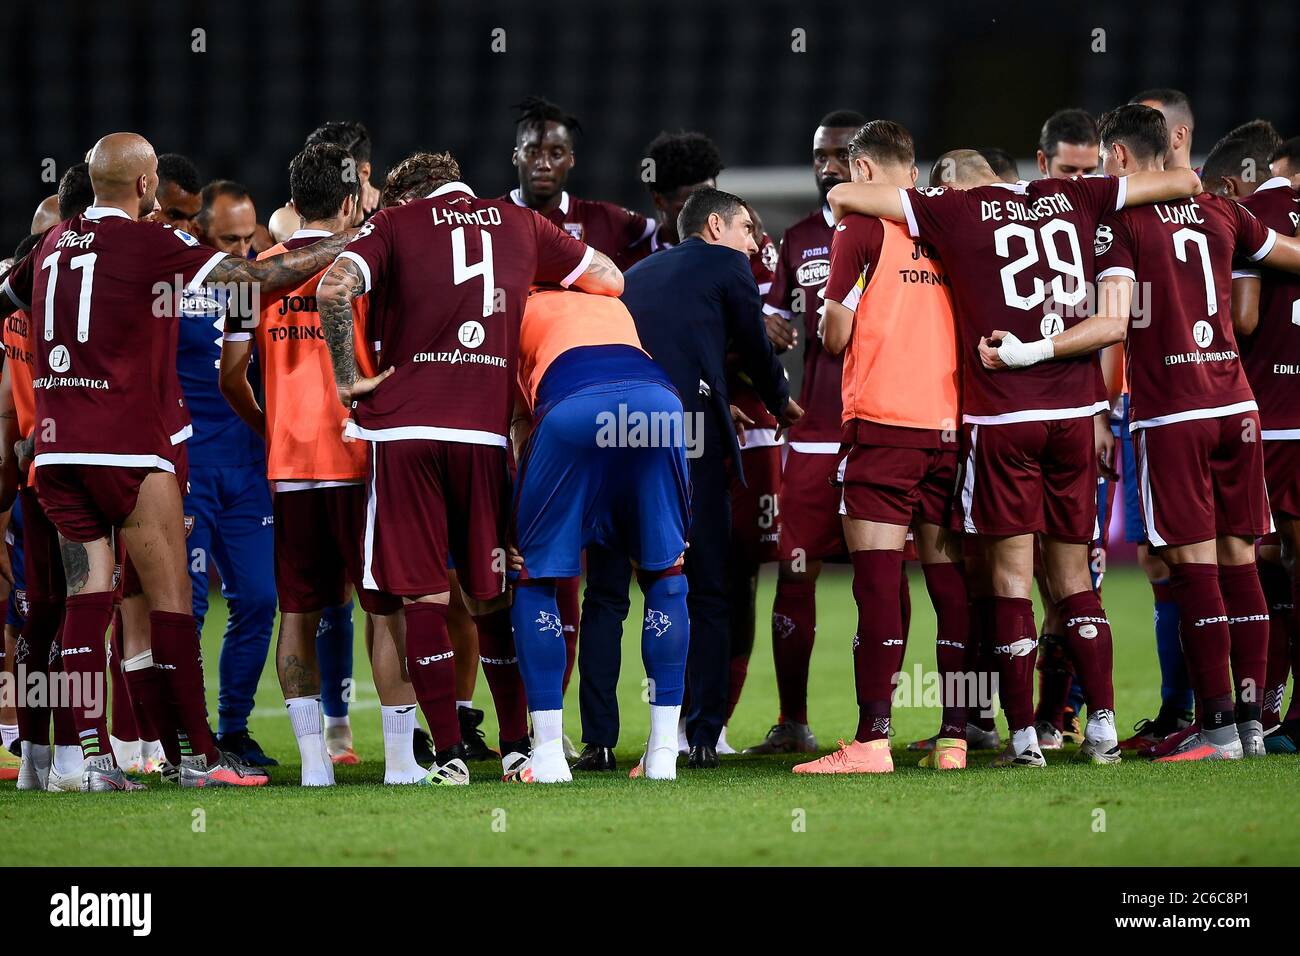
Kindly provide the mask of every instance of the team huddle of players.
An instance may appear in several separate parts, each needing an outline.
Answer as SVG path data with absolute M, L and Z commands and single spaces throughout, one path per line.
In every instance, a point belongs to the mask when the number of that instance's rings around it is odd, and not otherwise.
M 1130 748 L 1160 760 L 1213 760 L 1297 750 L 1300 711 L 1281 717 L 1283 691 L 1298 651 L 1293 555 L 1300 542 L 1300 192 L 1300 145 L 1259 120 L 1226 134 L 1197 173 L 1190 169 L 1192 114 L 1183 94 L 1157 89 L 1101 117 L 1064 109 L 1042 128 L 1038 181 L 1024 182 L 1001 149 L 945 152 L 919 187 L 912 136 L 899 124 L 837 110 L 813 132 L 813 170 L 824 204 L 772 242 L 748 206 L 750 263 L 774 348 L 803 344 L 802 416 L 786 435 L 741 374 L 728 383 L 747 481 L 732 484 L 730 717 L 741 694 L 754 641 L 754 581 L 761 563 L 780 562 L 771 627 L 781 712 L 769 735 L 746 753 L 816 753 L 807 703 L 817 580 L 824 560 L 851 562 L 858 619 L 852 654 L 860 719 L 852 742 L 794 769 L 800 774 L 891 772 L 890 705 L 909 630 L 905 560 L 919 560 L 935 613 L 943 715 L 921 764 L 960 770 L 970 749 L 1000 749 L 985 677 L 993 674 L 1011 735 L 995 764 L 1031 768 L 1071 738 L 1085 760 L 1112 765 Z M 570 779 L 561 724 L 563 684 L 539 691 L 535 626 L 565 639 L 568 679 L 577 635 L 577 556 L 589 514 L 535 499 L 566 421 L 576 429 L 612 395 L 650 413 L 681 409 L 620 303 L 624 269 L 689 237 L 678 231 L 724 167 L 718 149 L 701 133 L 662 134 L 648 146 L 655 220 L 566 192 L 578 122 L 547 101 L 523 103 L 514 156 L 520 187 L 496 201 L 477 198 L 449 154 L 414 153 L 372 188 L 344 146 L 315 141 L 291 162 L 289 225 L 252 260 L 228 255 L 159 222 L 157 157 L 140 135 L 106 135 L 87 156 L 92 201 L 61 197 L 58 218 L 22 244 L 1 288 L 15 310 L 6 323 L 6 496 L 22 496 L 27 602 L 15 662 L 100 682 L 107 666 L 104 636 L 116 612 L 115 662 L 142 739 L 160 742 L 164 777 L 193 787 L 265 785 L 269 775 L 219 747 L 209 728 L 188 578 L 184 510 L 188 418 L 176 374 L 176 303 L 205 294 L 227 303 L 218 379 L 230 407 L 267 442 L 267 479 L 274 490 L 275 578 L 282 617 L 276 664 L 308 785 L 332 785 L 335 754 L 326 746 L 314 641 L 321 614 L 357 593 L 382 712 L 386 783 L 467 784 L 467 751 L 457 707 L 457 670 L 478 663 L 453 644 L 454 615 L 467 613 L 499 718 L 502 776 L 537 783 Z M 631 503 L 601 499 L 602 512 L 639 528 L 629 552 L 646 596 L 646 634 L 685 636 L 686 465 L 679 448 L 619 459 L 592 455 L 590 468 L 628 479 Z M 1100 595 L 1107 517 L 1119 487 L 1155 597 L 1162 680 L 1161 712 L 1121 742 L 1114 714 L 1111 633 Z M 55 743 L 79 753 L 76 772 L 51 766 L 50 710 L 19 700 L 19 789 L 138 789 L 113 755 L 104 707 L 87 698 L 54 708 Z M 644 640 L 653 685 L 650 740 L 633 776 L 673 777 L 685 644 Z M 414 758 L 417 707 L 436 747 L 430 767 Z M 1036 581 L 1046 609 L 1040 632 L 1030 597 Z M 590 746 L 576 768 L 609 769 Z

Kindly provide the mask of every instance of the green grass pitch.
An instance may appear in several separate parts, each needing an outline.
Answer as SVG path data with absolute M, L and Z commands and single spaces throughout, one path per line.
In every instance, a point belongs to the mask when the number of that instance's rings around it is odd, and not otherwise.
M 0 846 L 8 863 L 118 866 L 136 864 L 241 865 L 746 864 L 985 865 L 1293 865 L 1300 847 L 1300 812 L 1295 801 L 1300 765 L 1295 758 L 1277 756 L 1230 764 L 1156 766 L 1134 759 L 1112 768 L 1070 763 L 1070 751 L 1051 753 L 1046 771 L 998 771 L 987 767 L 991 754 L 974 754 L 967 772 L 939 773 L 919 769 L 904 745 L 937 729 L 937 710 L 918 707 L 895 708 L 895 773 L 886 777 L 798 778 L 789 772 L 795 758 L 725 758 L 718 772 L 681 772 L 676 784 L 628 780 L 625 771 L 639 755 L 649 721 L 640 693 L 643 673 L 633 626 L 624 637 L 623 735 L 618 754 L 624 772 L 579 777 L 572 785 L 547 787 L 501 784 L 498 764 L 474 764 L 469 788 L 383 788 L 380 719 L 358 629 L 357 682 L 353 724 L 361 765 L 339 769 L 333 791 L 299 789 L 296 750 L 271 663 L 264 672 L 251 729 L 265 748 L 282 761 L 269 788 L 250 792 L 196 792 L 151 780 L 149 792 L 129 795 L 17 793 L 12 782 L 0 783 Z M 819 587 L 819 637 L 812 663 L 810 718 L 824 749 L 856 726 L 849 647 L 855 620 L 847 573 L 832 568 Z M 1149 590 L 1136 569 L 1116 569 L 1106 579 L 1105 598 L 1114 627 L 1118 718 L 1123 729 L 1154 710 L 1158 688 Z M 739 748 L 758 741 L 775 718 L 777 707 L 768 630 L 764 623 L 729 739 Z M 906 667 L 934 668 L 933 616 L 918 574 L 912 580 L 914 614 Z M 215 673 L 225 608 L 218 598 L 208 619 L 205 655 L 209 663 L 210 708 L 215 714 Z M 762 574 L 758 620 L 766 622 L 775 578 L 770 568 Z M 580 735 L 574 679 L 567 709 L 567 729 L 575 741 Z M 476 703 L 489 712 L 488 741 L 496 740 L 489 695 L 480 677 Z

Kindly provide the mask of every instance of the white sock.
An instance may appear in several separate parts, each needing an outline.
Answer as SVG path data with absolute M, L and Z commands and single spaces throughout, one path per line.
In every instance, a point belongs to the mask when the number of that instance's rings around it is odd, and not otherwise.
M 458 708 L 472 709 L 473 705 L 473 700 L 459 700 L 456 702 Z
M 426 770 L 416 762 L 413 752 L 413 736 L 417 718 L 417 704 L 391 706 L 381 706 L 381 717 L 385 754 L 385 784 L 406 784 L 420 782 L 425 776 Z
M 1107 744 L 1114 745 L 1117 741 L 1117 732 L 1113 712 L 1103 709 L 1094 713 L 1090 711 L 1085 731 L 1085 738 L 1096 744 Z
M 535 782 L 544 783 L 554 783 L 571 782 L 572 774 L 564 754 L 562 736 L 557 736 L 535 745 L 533 749 L 529 764 Z M 560 714 L 559 710 L 548 712 L 534 712 L 534 720 L 537 713 Z
M 665 706 L 651 704 L 650 709 L 650 730 L 648 748 L 652 750 L 661 747 L 670 748 L 676 751 L 678 744 L 680 712 L 681 705 Z
M 332 765 L 327 758 L 323 734 L 319 696 L 286 699 L 286 705 L 299 749 L 302 762 L 301 781 L 303 786 L 328 786 L 332 781 Z
M 324 719 L 324 727 L 327 729 L 338 727 L 350 727 L 350 720 L 348 715 L 344 715 L 340 717 L 333 717 L 325 714 Z
M 1036 752 L 1040 749 L 1036 729 L 1032 726 L 1012 732 L 1012 745 L 1015 753 L 1020 754 L 1031 749 Z
M 562 751 L 563 725 L 563 710 L 532 711 L 531 716 L 533 723 L 533 740 L 535 748 L 551 741 L 561 741 L 561 753 Z
M 136 764 L 142 759 L 141 740 L 128 741 L 117 738 L 110 734 L 110 744 L 117 762 L 120 767 L 126 768 L 131 765 Z
M 21 748 L 23 761 L 32 766 L 43 769 L 48 769 L 51 764 L 51 747 L 47 744 L 35 744 L 29 741 L 22 741 Z
M 54 749 L 53 766 L 54 771 L 62 776 L 74 775 L 82 773 L 84 768 L 84 761 L 83 752 L 80 745 L 55 745 Z
M 0 745 L 7 749 L 10 745 L 18 737 L 18 725 L 10 725 L 0 724 Z

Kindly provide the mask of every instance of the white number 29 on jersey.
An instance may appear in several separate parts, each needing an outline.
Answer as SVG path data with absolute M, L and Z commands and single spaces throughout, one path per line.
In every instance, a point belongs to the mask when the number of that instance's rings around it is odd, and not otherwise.
M 483 282 L 482 317 L 492 316 L 495 290 L 491 234 L 485 230 L 480 230 L 483 258 L 478 262 L 470 265 L 466 260 L 465 227 L 456 227 L 451 234 L 453 269 L 453 284 L 459 285 L 481 276 Z
M 1018 274 L 1039 261 L 1039 247 L 1041 243 L 1048 264 L 1058 273 L 1050 282 L 1053 302 L 1068 307 L 1078 305 L 1087 295 L 1082 254 L 1077 232 L 1071 221 L 1050 220 L 1036 231 L 1019 223 L 1006 224 L 994 232 L 995 251 L 1001 258 L 1011 258 L 1011 239 L 1020 240 L 1024 245 L 1024 254 L 1010 262 L 999 271 L 1006 305 L 1026 311 L 1040 307 L 1046 301 L 1046 285 L 1040 277 L 1033 277 L 1033 288 L 1027 295 L 1019 293 L 1016 286 Z M 1073 278 L 1073 288 L 1068 292 L 1063 281 L 1064 275 Z M 1062 255 L 1058 235 L 1064 237 L 1068 259 Z

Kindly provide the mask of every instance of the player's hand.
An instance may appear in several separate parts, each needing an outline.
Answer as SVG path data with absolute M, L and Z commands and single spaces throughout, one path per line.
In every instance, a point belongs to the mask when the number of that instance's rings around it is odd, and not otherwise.
M 791 321 L 778 314 L 770 313 L 764 313 L 764 319 L 768 337 L 776 351 L 783 352 L 797 345 L 797 326 Z
M 1096 454 L 1101 474 L 1110 481 L 1117 481 L 1119 476 L 1115 460 L 1116 440 L 1110 426 L 1109 413 L 1105 412 L 1094 417 Z
M 738 442 L 741 447 L 745 446 L 745 437 L 744 433 L 747 427 L 753 426 L 755 424 L 753 419 L 735 405 L 730 405 L 730 411 L 733 423 L 737 436 Z
M 1007 368 L 998 350 L 1002 343 L 1003 338 L 1007 333 L 996 331 L 990 336 L 982 337 L 978 348 L 982 363 L 985 368 L 992 370 L 998 370 Z
M 14 454 L 19 474 L 26 474 L 34 455 L 34 434 L 14 442 Z
M 363 213 L 368 216 L 379 207 L 381 196 L 380 191 L 371 183 L 368 181 L 361 184 L 360 195 L 360 202 Z
M 790 427 L 803 417 L 804 411 L 793 398 L 789 398 L 778 419 L 778 427 L 775 434 L 778 440 Z
M 390 367 L 376 376 L 366 377 L 358 377 L 350 387 L 337 387 L 338 397 L 345 408 L 350 408 L 353 401 L 357 398 L 372 392 L 395 371 L 395 367 Z
M 507 545 L 508 568 L 510 572 L 515 573 L 521 572 L 524 567 L 522 556 L 514 544 Z

